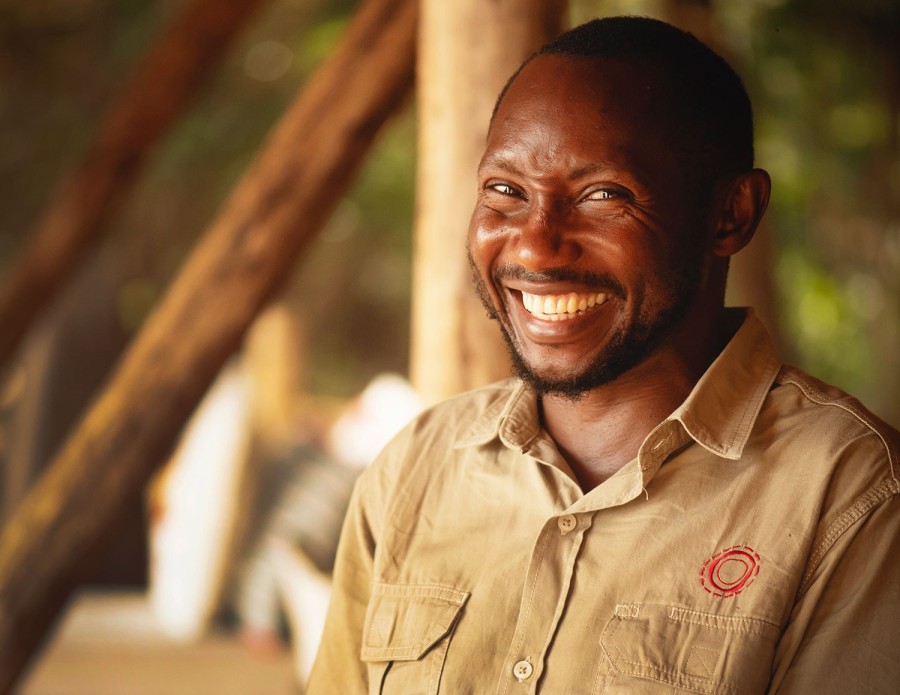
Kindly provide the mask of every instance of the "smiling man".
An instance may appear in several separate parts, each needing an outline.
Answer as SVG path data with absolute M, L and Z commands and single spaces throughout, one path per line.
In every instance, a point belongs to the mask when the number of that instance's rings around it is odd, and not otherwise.
M 311 693 L 894 693 L 900 688 L 900 515 L 897 461 L 898 435 L 853 399 L 782 362 L 753 312 L 723 308 L 728 259 L 750 241 L 768 202 L 769 176 L 753 166 L 751 106 L 739 79 L 721 58 L 688 34 L 648 18 L 610 18 L 574 28 L 525 62 L 500 95 L 478 173 L 478 198 L 469 231 L 469 256 L 478 293 L 506 339 L 519 376 L 441 404 L 412 423 L 361 477 L 344 527 L 326 633 L 311 683 Z

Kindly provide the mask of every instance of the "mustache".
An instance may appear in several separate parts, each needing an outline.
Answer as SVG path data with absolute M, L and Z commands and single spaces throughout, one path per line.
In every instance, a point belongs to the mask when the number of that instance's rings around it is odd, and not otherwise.
M 551 268 L 539 271 L 532 271 L 518 265 L 507 263 L 495 267 L 491 275 L 493 281 L 498 284 L 505 280 L 517 280 L 535 283 L 554 282 L 571 282 L 591 287 L 600 287 L 613 293 L 621 298 L 625 298 L 625 289 L 614 277 L 607 273 L 600 273 L 582 272 L 567 268 Z

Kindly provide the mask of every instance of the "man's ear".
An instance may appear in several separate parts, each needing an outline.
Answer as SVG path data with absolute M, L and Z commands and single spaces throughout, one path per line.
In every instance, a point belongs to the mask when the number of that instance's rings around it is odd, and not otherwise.
M 730 257 L 742 249 L 750 242 L 767 207 L 771 188 L 769 173 L 761 169 L 753 169 L 748 172 L 733 176 L 721 184 L 713 211 L 714 216 L 713 223 L 712 253 L 721 257 Z

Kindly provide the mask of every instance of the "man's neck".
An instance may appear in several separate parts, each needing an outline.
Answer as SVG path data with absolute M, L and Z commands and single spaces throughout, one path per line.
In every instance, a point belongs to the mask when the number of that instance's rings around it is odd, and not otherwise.
M 544 395 L 541 399 L 541 422 L 571 467 L 584 491 L 588 491 L 604 481 L 637 456 L 640 447 L 647 435 L 683 403 L 707 368 L 728 342 L 739 325 L 723 320 L 700 346 L 695 339 L 690 349 L 679 349 L 677 341 L 613 381 L 589 392 L 576 400 L 554 395 Z

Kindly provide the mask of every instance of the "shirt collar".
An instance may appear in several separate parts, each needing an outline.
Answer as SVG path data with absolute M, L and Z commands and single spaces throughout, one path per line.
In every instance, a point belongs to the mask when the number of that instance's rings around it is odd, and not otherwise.
M 490 403 L 458 441 L 454 448 L 460 448 L 486 444 L 499 436 L 502 442 L 509 447 L 524 450 L 540 432 L 537 397 L 520 379 L 510 379 L 500 384 L 499 397 Z
M 682 405 L 647 438 L 663 439 L 662 434 L 670 430 L 673 422 L 678 422 L 696 442 L 711 452 L 728 459 L 739 459 L 767 394 L 782 365 L 782 361 L 766 328 L 751 309 L 732 309 L 746 313 L 743 323 L 723 351 L 706 371 Z M 540 433 L 537 399 L 521 380 L 509 380 L 506 385 L 457 442 L 455 448 L 483 445 L 498 437 L 505 446 L 525 451 Z
M 729 459 L 739 460 L 763 403 L 782 365 L 782 361 L 766 328 L 751 309 L 730 311 L 744 311 L 746 315 L 743 323 L 722 352 L 706 371 L 682 405 L 668 419 L 677 420 L 694 440 L 713 453 Z

